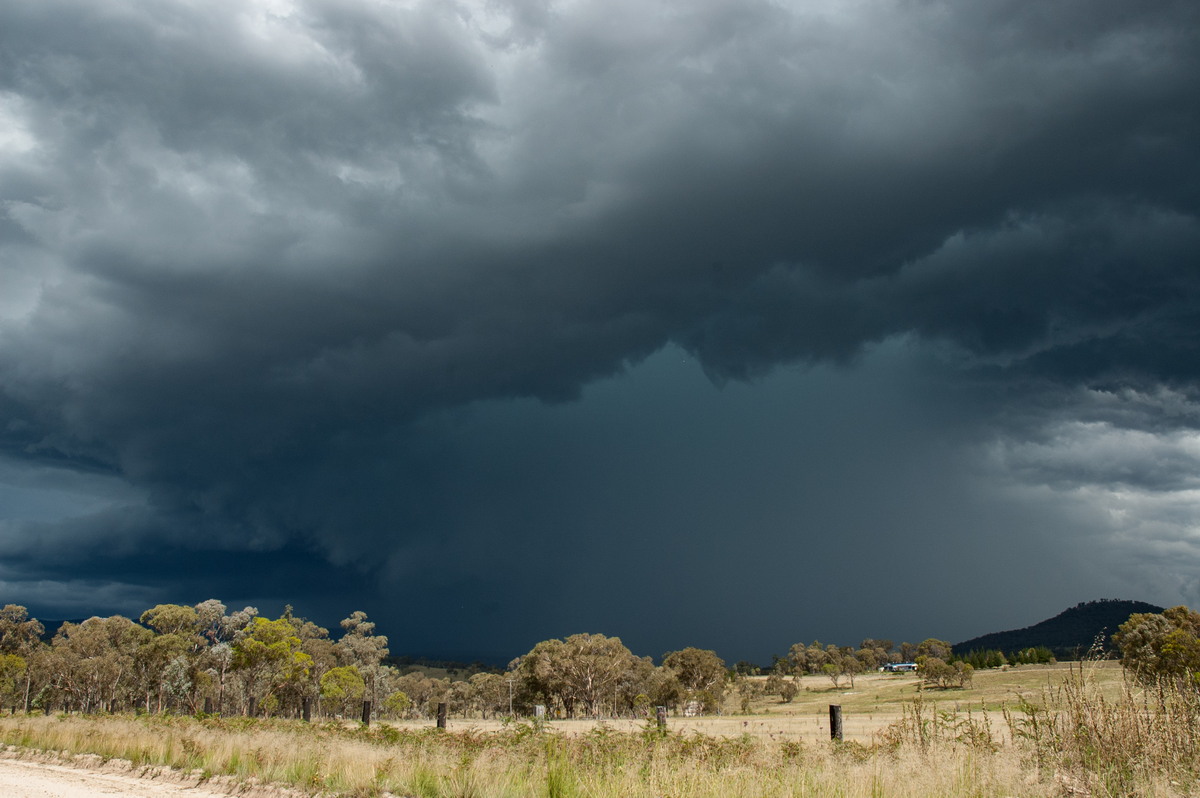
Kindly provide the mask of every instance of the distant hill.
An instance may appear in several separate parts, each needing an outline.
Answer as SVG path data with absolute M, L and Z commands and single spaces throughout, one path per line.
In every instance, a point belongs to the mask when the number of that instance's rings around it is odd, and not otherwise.
M 41 637 L 44 642 L 50 642 L 53 638 L 61 626 L 66 623 L 81 624 L 86 618 L 78 619 L 54 620 L 37 619 L 43 624 L 44 631 Z
M 460 679 L 465 679 L 477 673 L 503 673 L 505 668 L 477 660 L 469 663 L 461 661 L 429 658 L 406 655 L 395 655 L 385 658 L 384 664 L 397 668 L 402 674 L 419 672 L 429 677 Z
M 1049 619 L 1025 628 L 988 634 L 953 645 L 954 652 L 963 656 L 973 650 L 996 650 L 1012 652 L 1027 648 L 1043 646 L 1051 650 L 1058 659 L 1077 659 L 1087 652 L 1097 638 L 1103 635 L 1105 645 L 1111 645 L 1109 638 L 1133 613 L 1161 613 L 1163 608 L 1146 602 L 1112 599 L 1103 599 L 1078 604 Z

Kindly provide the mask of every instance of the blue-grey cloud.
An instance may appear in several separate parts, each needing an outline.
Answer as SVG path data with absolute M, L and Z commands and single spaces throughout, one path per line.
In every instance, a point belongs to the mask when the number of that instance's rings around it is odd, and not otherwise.
M 239 579 L 196 577 L 227 557 L 249 583 L 267 561 L 363 577 L 342 595 L 378 603 L 404 587 L 461 594 L 462 604 L 425 595 L 419 606 L 499 645 L 501 623 L 529 617 L 529 630 L 605 618 L 594 600 L 634 573 L 621 553 L 644 550 L 638 569 L 678 557 L 671 590 L 731 559 L 749 572 L 750 551 L 811 552 L 824 569 L 870 540 L 894 558 L 903 548 L 881 528 L 892 522 L 953 565 L 1002 561 L 1004 530 L 1023 523 L 1044 531 L 1019 538 L 1054 563 L 1091 541 L 1079 491 L 1127 485 L 1181 502 L 1167 537 L 1189 547 L 1190 431 L 1195 428 L 1200 180 L 1200 10 L 1191 2 L 926 3 L 424 2 L 90 3 L 9 2 L 0 13 L 0 452 L 11 468 L 119 483 L 109 502 L 3 514 L 5 584 L 108 579 L 139 599 L 181 585 L 226 590 Z M 743 451 L 744 469 L 717 468 L 710 460 L 743 435 L 769 450 L 752 414 L 768 425 L 834 425 L 811 442 L 809 470 Z M 715 387 L 690 381 L 699 367 L 717 384 L 750 380 L 771 402 L 722 411 Z M 614 406 L 587 393 L 595 385 L 627 386 L 632 439 L 606 424 Z M 1128 563 L 1153 547 L 1136 520 L 1101 538 Z M 1039 595 L 1069 603 L 1103 581 L 1084 566 Z M 869 566 L 867 598 L 844 618 L 862 617 L 889 579 L 882 565 Z M 1037 513 L 1005 509 L 1003 485 L 1037 491 Z M 701 617 L 673 598 L 665 617 L 679 629 Z M 286 601 L 291 578 L 240 595 Z M 670 384 L 690 386 L 673 409 L 651 400 Z M 808 367 L 806 382 L 772 375 L 792 363 Z M 685 354 L 698 361 L 685 374 L 662 365 Z M 803 409 L 778 398 L 812 390 Z M 669 529 L 670 519 L 688 518 L 695 534 Z M 547 607 L 537 585 L 553 585 L 556 606 Z M 426 629 L 423 640 L 468 648 Z M 817 397 L 855 408 L 840 417 Z M 989 519 L 966 531 L 971 509 Z

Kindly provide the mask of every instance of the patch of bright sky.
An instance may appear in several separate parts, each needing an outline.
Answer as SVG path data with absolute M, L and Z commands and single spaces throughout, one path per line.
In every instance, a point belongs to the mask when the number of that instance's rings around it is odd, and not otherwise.
M 22 108 L 23 102 L 21 98 L 9 92 L 0 92 L 0 158 L 27 154 L 37 146 L 37 141 L 25 123 L 25 115 Z

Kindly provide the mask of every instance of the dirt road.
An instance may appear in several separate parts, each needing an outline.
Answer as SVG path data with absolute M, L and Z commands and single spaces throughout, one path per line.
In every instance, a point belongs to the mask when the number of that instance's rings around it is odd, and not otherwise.
M 197 783 L 195 779 L 187 781 L 141 778 L 134 774 L 97 770 L 0 757 L 0 796 L 7 798 L 102 798 L 106 796 L 120 796 L 138 798 L 229 798 L 229 793 L 212 791 Z

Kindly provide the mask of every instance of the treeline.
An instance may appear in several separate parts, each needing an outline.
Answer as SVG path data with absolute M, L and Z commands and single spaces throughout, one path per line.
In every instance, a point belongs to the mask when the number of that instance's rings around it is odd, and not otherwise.
M 341 621 L 342 635 L 335 641 L 326 629 L 286 610 L 278 619 L 263 618 L 253 606 L 232 612 L 216 599 L 193 605 L 157 605 L 135 620 L 119 616 L 64 623 L 47 643 L 44 626 L 21 606 L 10 604 L 0 609 L 0 705 L 12 711 L 127 712 L 359 718 L 367 701 L 371 718 L 429 718 L 441 702 L 461 716 L 533 715 L 539 705 L 556 716 L 645 715 L 654 705 L 717 711 L 724 696 L 727 673 L 724 662 L 712 652 L 689 649 L 668 654 L 661 665 L 632 654 L 618 638 L 585 634 L 541 642 L 502 673 L 479 671 L 456 681 L 413 671 L 411 660 L 389 658 L 388 640 L 361 611 Z
M 308 710 L 328 715 L 342 714 L 366 699 L 375 703 L 381 712 L 397 714 L 409 711 L 414 701 L 407 696 L 428 692 L 420 675 L 403 676 L 381 663 L 388 653 L 386 636 L 375 634 L 375 625 L 360 611 L 340 622 L 344 633 L 335 643 L 325 628 L 293 615 L 289 607 L 278 620 L 261 617 L 253 606 L 230 613 L 222 602 L 212 599 L 193 606 L 162 604 L 145 611 L 136 622 L 123 616 L 94 617 L 78 623 L 64 622 L 48 643 L 43 641 L 44 627 L 21 606 L 9 604 L 0 609 L 0 702 L 11 709 L 91 712 L 211 712 L 231 714 L 300 714 Z
M 335 641 L 326 629 L 294 614 L 289 606 L 278 619 L 263 617 L 253 606 L 230 612 L 218 599 L 191 605 L 161 604 L 145 611 L 135 620 L 118 616 L 63 623 L 47 643 L 43 625 L 18 604 L 0 608 L 0 705 L 13 711 L 128 712 L 359 718 L 366 701 L 372 718 L 429 718 L 445 702 L 452 714 L 485 718 L 543 712 L 555 717 L 646 716 L 657 706 L 689 714 L 719 712 L 732 691 L 744 708 L 756 697 L 774 692 L 787 702 L 796 694 L 800 677 L 817 675 L 829 678 L 834 688 L 886 663 L 919 658 L 926 681 L 946 687 L 969 680 L 970 669 L 952 661 L 948 642 L 930 639 L 916 645 L 871 639 L 856 648 L 797 643 L 764 681 L 730 668 L 714 652 L 690 647 L 666 654 L 657 666 L 650 657 L 637 657 L 615 637 L 588 633 L 541 642 L 502 672 L 479 671 L 456 681 L 413 671 L 406 659 L 390 657 L 388 641 L 362 611 L 341 620 L 341 634 Z
M 896 646 L 891 640 L 869 638 L 863 640 L 857 649 L 829 644 L 823 645 L 818 641 L 808 644 L 794 644 L 785 658 L 775 657 L 771 676 L 768 680 L 767 690 L 772 693 L 778 692 L 783 701 L 789 702 L 798 690 L 787 682 L 787 676 L 824 675 L 836 689 L 844 682 L 853 688 L 856 675 L 880 669 L 890 664 L 911 663 L 918 664 L 918 672 L 926 683 L 939 687 L 961 687 L 970 682 L 974 668 L 954 658 L 951 644 L 944 640 L 929 638 L 918 644 L 903 642 Z
M 996 649 L 974 649 L 962 655 L 956 654 L 952 656 L 955 661 L 962 661 L 970 664 L 976 669 L 998 668 L 1007 665 L 1040 664 L 1052 663 L 1057 661 L 1055 654 L 1050 648 L 1043 646 L 1034 646 L 1015 651 L 1006 652 Z
M 1125 668 L 1139 678 L 1151 682 L 1167 679 L 1178 679 L 1191 686 L 1200 685 L 1200 613 L 1181 605 L 1157 612 L 1139 612 L 1130 614 L 1111 638 Z M 1054 662 L 1054 652 L 1046 646 L 1035 646 L 1006 655 L 996 650 L 973 650 L 961 658 L 978 668 L 1014 664 Z M 1110 657 L 1109 639 L 1097 638 L 1093 645 L 1093 656 Z M 1091 607 L 1080 604 L 1076 609 Z M 1118 602 L 1094 602 L 1100 604 Z
M 720 712 L 731 695 L 745 711 L 755 699 L 777 694 L 786 703 L 798 694 L 803 677 L 827 678 L 832 687 L 853 686 L 856 676 L 894 663 L 915 662 L 925 684 L 945 688 L 966 686 L 976 669 L 1054 660 L 1045 646 L 1004 653 L 993 649 L 956 656 L 948 642 L 932 638 L 916 644 L 866 638 L 858 647 L 798 643 L 766 670 L 742 662 L 731 668 L 712 651 L 690 648 L 668 653 L 657 666 L 650 657 L 637 657 L 615 637 L 587 633 L 541 642 L 502 672 L 470 670 L 454 681 L 412 670 L 413 661 L 390 657 L 387 639 L 361 611 L 342 620 L 340 637 L 286 609 L 278 619 L 263 618 L 253 606 L 232 612 L 213 598 L 193 606 L 165 604 L 146 610 L 137 620 L 118 616 L 63 623 L 47 643 L 43 625 L 17 604 L 0 608 L 0 706 L 13 711 L 128 712 L 359 718 L 366 701 L 372 718 L 430 718 L 444 702 L 452 714 L 467 717 L 528 716 L 540 711 L 554 717 L 607 716 L 646 717 L 657 705 L 688 714 Z M 1116 637 L 1126 664 L 1145 670 L 1200 672 L 1200 616 L 1181 606 L 1163 613 L 1134 615 Z

